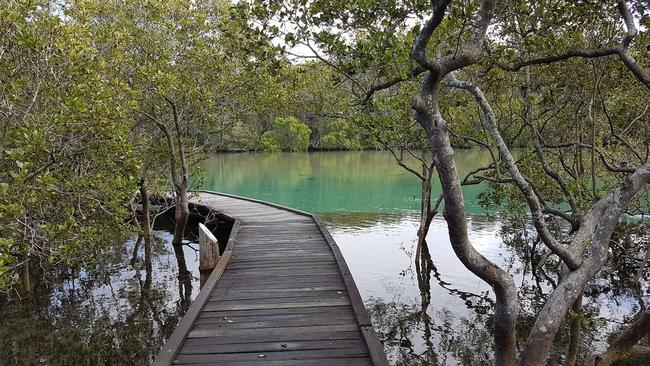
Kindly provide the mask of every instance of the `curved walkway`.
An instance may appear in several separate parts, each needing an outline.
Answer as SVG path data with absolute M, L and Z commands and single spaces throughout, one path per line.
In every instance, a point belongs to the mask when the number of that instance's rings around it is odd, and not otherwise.
M 228 244 L 217 266 L 177 328 L 155 361 L 156 365 L 182 364 L 243 366 L 248 365 L 314 365 L 388 365 L 386 357 L 373 329 L 354 281 L 337 245 L 321 222 L 311 214 L 269 203 L 242 197 L 210 192 L 202 192 L 190 202 L 219 212 L 236 220 Z

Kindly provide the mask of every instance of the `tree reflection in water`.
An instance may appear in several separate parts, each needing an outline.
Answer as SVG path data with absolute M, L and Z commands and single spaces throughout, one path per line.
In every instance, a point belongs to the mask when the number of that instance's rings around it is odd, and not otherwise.
M 187 268 L 184 252 L 182 247 L 174 246 L 173 247 L 176 259 L 178 266 L 178 282 L 179 300 L 178 304 L 183 313 L 188 309 L 191 303 L 192 299 L 192 274 Z
M 141 365 L 150 363 L 171 333 L 198 291 L 198 270 L 192 249 L 174 251 L 171 242 L 171 233 L 156 230 L 154 238 L 131 238 L 124 247 L 116 249 L 109 260 L 88 271 L 57 273 L 39 288 L 30 302 L 20 301 L 12 293 L 0 299 L 0 365 L 16 364 L 85 365 Z
M 402 271 L 403 275 L 412 277 L 419 290 L 419 300 L 412 302 L 404 302 L 397 293 L 393 300 L 372 298 L 366 303 L 377 332 L 384 344 L 391 363 L 398 365 L 493 365 L 493 296 L 491 292 L 473 293 L 456 289 L 452 284 L 445 281 L 435 265 L 435 260 L 427 250 L 422 252 L 421 267 L 409 268 Z M 559 365 L 564 363 L 570 339 L 569 333 L 572 320 L 578 320 L 584 337 L 580 345 L 579 365 L 593 352 L 601 352 L 607 348 L 607 339 L 621 329 L 623 324 L 629 323 L 631 316 L 646 308 L 649 301 L 648 271 L 642 271 L 648 244 L 648 235 L 643 226 L 632 223 L 621 225 L 612 239 L 615 244 L 608 265 L 586 291 L 583 311 L 569 315 L 558 335 L 549 365 Z M 534 315 L 542 308 L 544 297 L 557 282 L 559 271 L 557 264 L 537 252 L 534 245 L 523 232 L 515 232 L 504 226 L 502 236 L 509 252 L 503 256 L 520 258 L 521 268 L 510 267 L 511 271 L 522 273 L 522 289 L 520 294 L 521 310 L 518 332 L 524 340 L 534 321 Z M 455 307 L 430 308 L 432 286 L 438 286 L 457 298 L 465 305 L 466 309 Z M 624 365 L 641 365 L 650 364 L 649 359 L 629 363 Z M 641 344 L 650 344 L 646 339 Z
M 476 294 L 459 290 L 443 280 L 431 257 L 427 246 L 423 246 L 421 268 L 415 267 L 415 277 L 420 293 L 420 304 L 407 304 L 399 302 L 388 302 L 378 299 L 370 300 L 367 305 L 378 333 L 384 344 L 390 359 L 396 365 L 446 365 L 455 361 L 468 365 L 491 364 L 491 338 L 485 326 L 493 301 L 487 294 Z M 431 298 L 431 282 L 432 278 L 443 288 L 463 301 L 467 308 L 474 310 L 473 319 L 458 318 L 458 314 L 447 309 L 429 309 Z M 403 274 L 412 273 L 412 269 L 406 269 Z

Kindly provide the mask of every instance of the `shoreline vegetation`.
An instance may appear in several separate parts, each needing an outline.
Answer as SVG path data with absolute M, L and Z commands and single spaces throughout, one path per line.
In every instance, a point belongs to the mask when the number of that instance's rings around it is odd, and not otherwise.
M 309 146 L 306 150 L 302 151 L 296 151 L 292 149 L 281 150 L 275 152 L 342 152 L 365 151 L 381 151 L 390 152 L 386 149 L 381 147 L 373 147 L 351 148 L 340 147 L 332 148 L 313 146 Z M 270 153 L 262 148 L 250 149 L 235 149 L 219 149 L 214 152 L 218 154 L 223 153 L 227 154 L 246 153 Z M 465 144 L 464 146 L 458 147 L 456 149 L 468 150 L 473 149 L 478 147 Z

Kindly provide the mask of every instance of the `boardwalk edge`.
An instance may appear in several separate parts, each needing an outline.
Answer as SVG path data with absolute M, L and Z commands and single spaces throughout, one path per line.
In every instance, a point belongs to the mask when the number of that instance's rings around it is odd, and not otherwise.
M 155 366 L 168 366 L 173 364 L 173 361 L 190 331 L 195 321 L 207 302 L 215 287 L 215 285 L 224 273 L 227 266 L 232 255 L 232 251 L 241 223 L 239 219 L 220 213 L 222 215 L 234 221 L 226 247 L 221 257 L 203 287 L 208 291 L 200 291 L 196 298 L 177 326 L 172 334 L 156 357 L 152 365 Z

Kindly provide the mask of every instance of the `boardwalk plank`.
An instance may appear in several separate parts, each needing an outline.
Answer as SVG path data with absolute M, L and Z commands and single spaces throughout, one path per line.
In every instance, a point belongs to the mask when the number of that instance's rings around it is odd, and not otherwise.
M 277 307 L 290 308 L 310 307 L 319 306 L 334 306 L 349 305 L 350 303 L 349 299 L 323 299 L 299 301 L 274 301 L 270 300 L 260 302 L 254 301 L 233 301 L 209 302 L 204 308 L 209 311 L 232 310 L 268 309 Z M 358 327 L 358 323 L 354 325 Z
M 341 297 L 348 298 L 348 294 L 343 290 L 298 290 L 291 288 L 292 289 L 276 290 L 267 291 L 267 290 L 254 291 L 254 292 L 242 290 L 231 290 L 224 294 L 229 301 L 236 300 L 252 299 L 291 298 L 305 298 L 309 297 L 328 298 L 336 298 Z M 221 296 L 214 296 L 209 300 L 214 301 L 220 301 Z M 217 295 L 221 295 L 223 293 L 217 293 Z
M 335 292 L 337 291 L 315 293 L 298 293 L 286 294 L 283 296 L 267 296 L 259 295 L 255 293 L 251 293 L 246 296 L 243 295 L 230 297 L 228 293 L 224 298 L 211 297 L 208 301 L 208 305 L 213 303 L 218 304 L 238 303 L 242 304 L 269 303 L 304 302 L 345 299 L 347 300 L 350 298 L 343 291 Z
M 257 320 L 249 321 L 245 318 L 236 321 L 229 318 L 201 318 L 196 321 L 193 329 L 197 330 L 208 329 L 251 329 L 274 328 L 290 325 L 292 327 L 328 325 L 340 325 L 354 323 L 354 315 L 346 315 L 325 317 L 312 314 L 301 314 L 299 315 L 290 315 L 271 317 L 258 317 Z
M 286 342 L 303 341 L 356 340 L 361 340 L 361 334 L 356 331 L 339 331 L 337 332 L 317 332 L 301 333 L 290 332 L 279 334 L 272 334 L 268 335 L 262 334 L 256 334 L 255 337 L 250 337 L 250 331 L 249 334 L 234 336 L 235 335 L 214 336 L 191 338 L 186 339 L 184 346 L 189 347 L 193 345 L 211 345 L 234 344 L 262 343 L 265 342 Z
M 251 310 L 229 311 L 205 311 L 201 313 L 201 316 L 208 316 L 209 314 L 220 317 L 229 316 L 239 316 L 262 315 L 294 314 L 326 313 L 352 311 L 350 306 L 344 305 L 346 306 L 328 307 L 317 307 L 295 308 L 283 308 L 263 309 Z
M 354 318 L 354 314 L 348 310 L 344 311 L 321 313 L 312 313 L 294 314 L 290 313 L 272 314 L 252 314 L 246 315 L 236 314 L 226 315 L 221 317 L 209 316 L 202 314 L 197 321 L 197 323 L 213 323 L 222 324 L 246 323 L 269 321 L 275 321 L 279 322 L 284 321 L 284 325 L 293 325 L 290 320 L 297 319 L 347 319 Z
M 238 344 L 214 345 L 187 345 L 181 350 L 180 354 L 227 353 L 256 352 L 286 351 L 307 350 L 334 349 L 351 348 L 356 349 L 363 348 L 365 343 L 360 339 L 354 340 L 325 340 L 309 341 L 265 342 Z
M 224 365 L 231 366 L 361 366 L 374 365 L 368 358 L 328 358 L 305 360 L 266 360 L 262 358 L 262 359 L 254 361 L 238 361 L 216 362 L 200 363 L 202 362 L 182 363 L 198 366 L 220 366 Z M 176 364 L 182 364 L 180 363 L 173 363 Z
M 325 358 L 332 359 L 358 357 L 366 357 L 368 353 L 361 347 L 358 348 L 328 349 L 292 351 L 266 352 L 262 353 L 257 352 L 239 353 L 224 353 L 220 354 L 216 353 L 204 354 L 180 354 L 176 360 L 178 364 L 198 362 L 222 362 L 245 361 L 258 361 L 261 359 L 265 361 L 284 360 L 296 360 L 319 359 Z
M 253 331 L 246 329 L 204 329 L 198 330 L 194 329 L 189 333 L 188 338 L 216 337 L 221 336 L 249 336 L 251 340 L 261 337 L 277 336 L 278 337 L 290 335 L 297 337 L 314 332 L 345 332 L 358 331 L 358 326 L 355 324 L 346 324 L 342 325 L 336 325 L 288 327 L 280 327 L 260 329 Z

